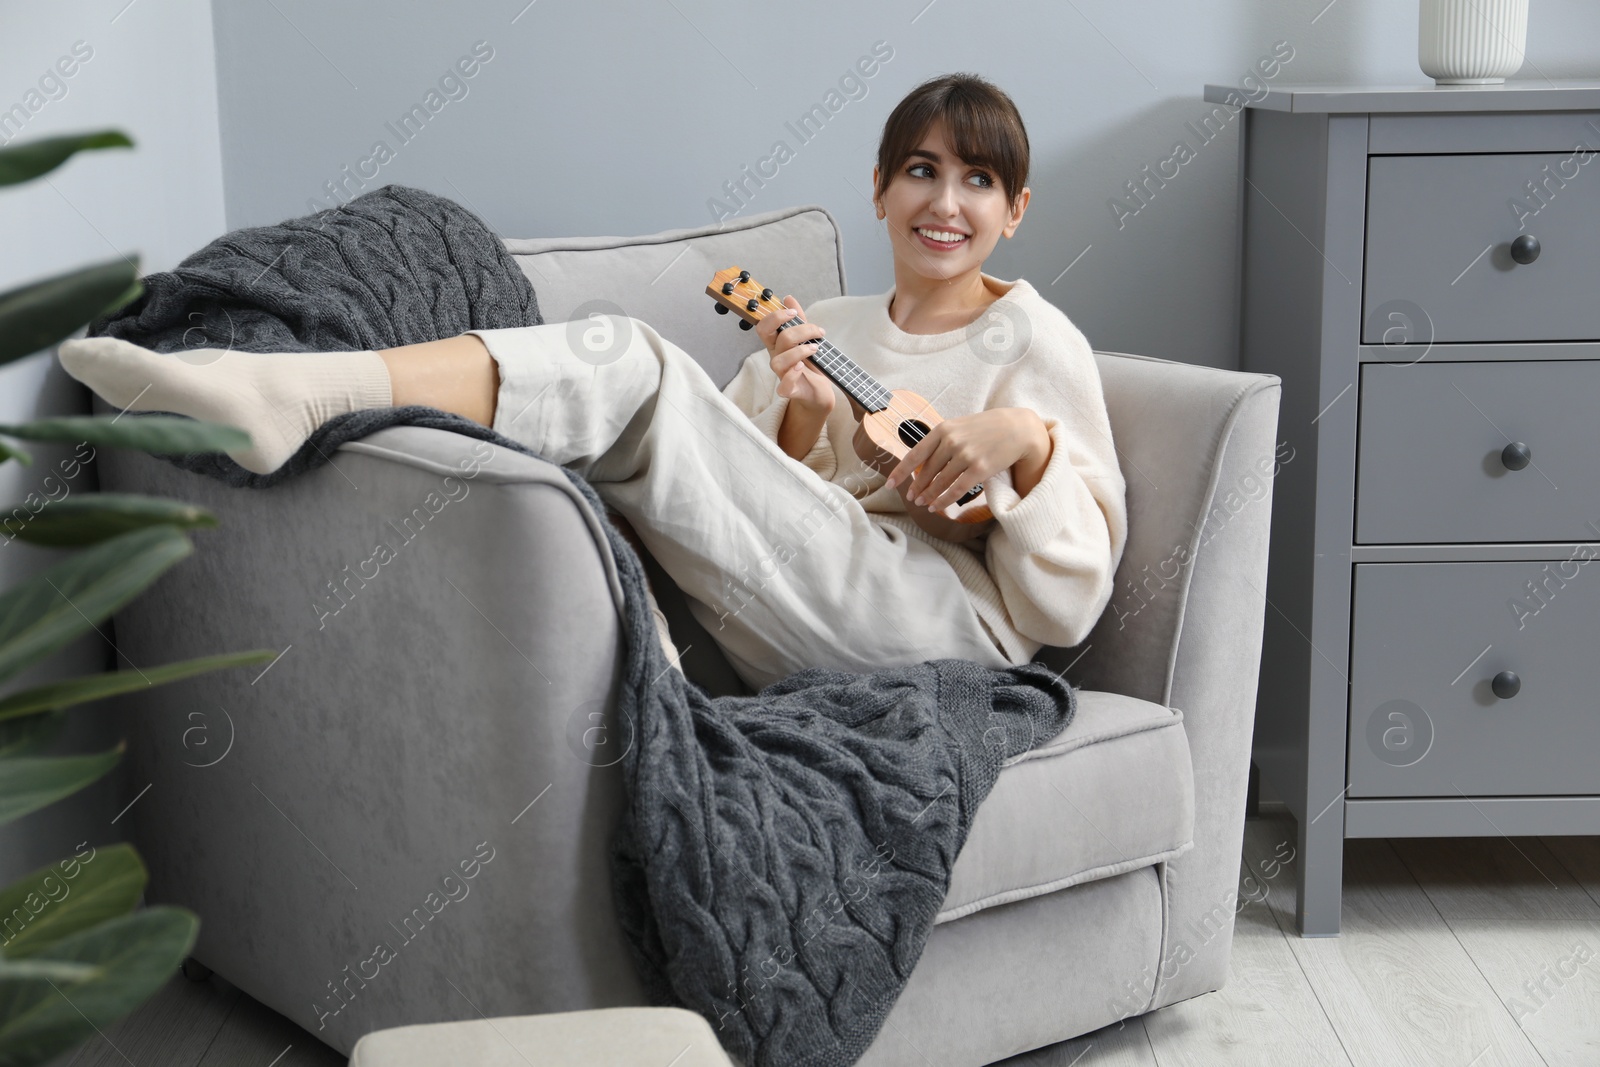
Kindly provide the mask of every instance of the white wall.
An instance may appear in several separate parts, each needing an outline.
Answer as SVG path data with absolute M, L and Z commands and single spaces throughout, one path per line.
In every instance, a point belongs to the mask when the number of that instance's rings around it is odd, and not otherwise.
M 130 134 L 136 148 L 84 153 L 41 180 L 0 190 L 0 292 L 44 276 L 120 256 L 137 256 L 144 273 L 167 269 L 225 229 L 211 12 L 206 0 L 82 0 L 69 5 L 5 0 L 0 4 L 0 143 L 19 143 L 41 136 L 113 127 Z M 112 820 L 137 791 L 118 776 L 9 826 L 0 827 L 0 884 L 71 853 L 79 841 L 106 842 L 122 838 Z M 87 391 L 61 372 L 50 350 L 0 368 L 0 423 L 60 413 L 88 413 Z M 6 511 L 33 492 L 47 498 L 95 488 L 92 469 L 65 481 L 57 464 L 72 448 L 36 446 L 34 466 L 0 465 L 0 500 Z M 92 634 L 27 674 L 29 682 L 87 672 L 109 665 L 110 641 Z M 76 710 L 58 752 L 85 752 L 109 748 L 122 734 L 121 725 L 93 708 Z M 52 554 L 0 536 L 0 585 L 8 585 L 46 565 Z
M 1033 200 L 1018 236 L 998 249 L 988 267 L 1002 277 L 1024 276 L 1069 314 L 1095 346 L 1218 366 L 1236 366 L 1237 120 L 1120 229 L 1108 202 L 1144 166 L 1165 158 L 1211 108 L 1199 99 L 1204 82 L 1234 83 L 1280 39 L 1294 50 L 1275 82 L 1364 81 L 1426 83 L 1417 65 L 1417 0 L 1008 0 L 821 0 L 803 5 L 730 6 L 723 0 L 527 1 L 435 5 L 411 0 L 217 5 L 220 95 L 230 226 L 262 224 L 305 213 L 329 182 L 369 158 L 378 139 L 394 151 L 366 187 L 398 181 L 463 200 L 504 236 L 645 233 L 714 221 L 705 203 L 784 138 L 796 154 L 749 202 L 750 213 L 798 203 L 823 203 L 842 223 L 850 291 L 882 292 L 892 283 L 889 250 L 866 196 L 878 137 L 890 107 L 913 85 L 937 73 L 970 69 L 994 79 L 1018 101 L 1034 145 Z M 1535 0 L 1525 77 L 1600 74 L 1600 5 L 1588 0 Z M 881 39 L 894 55 L 808 144 L 784 130 Z M 495 53 L 406 145 L 387 129 L 480 39 Z M 685 300 L 699 302 L 703 280 L 685 279 Z
M 1110 199 L 1211 111 L 1199 98 L 1203 82 L 1235 82 L 1280 40 L 1295 51 L 1276 82 L 1371 81 L 1417 84 L 1415 0 L 1073 0 L 904 0 L 734 7 L 711 0 L 549 0 L 443 4 L 412 0 L 287 1 L 209 6 L 204 0 L 80 0 L 70 5 L 0 0 L 0 109 L 20 101 L 80 39 L 95 53 L 24 126 L 25 136 L 118 125 L 139 143 L 134 151 L 87 154 L 35 186 L 0 191 L 0 288 L 80 264 L 138 251 L 145 271 L 166 269 L 225 229 L 301 216 L 383 139 L 393 153 L 364 187 L 399 181 L 462 200 L 505 236 L 642 233 L 712 221 L 706 202 L 784 138 L 797 153 L 740 213 L 808 202 L 825 204 L 843 224 L 850 292 L 882 292 L 893 281 L 887 247 L 866 198 L 877 137 L 889 109 L 914 84 L 941 71 L 974 70 L 995 80 L 1018 100 L 1034 144 L 1033 201 L 1018 237 L 998 250 L 988 269 L 1003 277 L 1026 276 L 1075 320 L 1096 347 L 1234 367 L 1238 123 L 1207 145 L 1151 203 L 1119 226 Z M 1600 5 L 1588 0 L 1535 0 L 1524 78 L 1600 75 Z M 0 880 L 67 853 L 92 823 L 115 837 L 106 820 L 138 791 L 137 787 L 60 806 L 0 833 Z M 0 370 L 0 420 L 78 408 L 86 396 L 43 355 Z M 806 145 L 784 130 L 880 40 L 894 54 Z M 387 129 L 481 39 L 494 57 L 436 98 L 444 104 L 408 144 Z M 50 455 L 33 468 L 0 467 L 0 501 L 37 489 Z M 25 546 L 0 546 L 0 583 L 24 573 Z M 105 648 L 87 641 L 68 654 L 95 664 Z M 694 281 L 684 299 L 702 300 Z

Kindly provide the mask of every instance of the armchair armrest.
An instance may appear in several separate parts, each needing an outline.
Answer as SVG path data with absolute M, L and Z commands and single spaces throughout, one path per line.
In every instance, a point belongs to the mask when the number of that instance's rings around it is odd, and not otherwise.
M 1129 536 L 1109 606 L 1082 646 L 1068 650 L 1044 649 L 1039 658 L 1069 671 L 1074 684 L 1148 700 L 1182 711 L 1193 765 L 1195 796 L 1194 849 L 1161 867 L 1167 908 L 1161 962 L 1146 1011 L 1219 988 L 1226 980 L 1239 879 L 1244 813 L 1262 644 L 1273 475 L 1293 455 L 1274 448 L 1282 384 L 1276 375 L 1231 371 L 1119 353 L 1097 353 L 1114 436 L 1128 486 Z
M 203 920 L 194 956 L 345 1054 L 366 1031 L 405 1024 L 642 1003 L 611 904 L 607 852 L 622 795 L 616 757 L 629 729 L 610 720 L 619 668 L 621 590 L 608 544 L 587 502 L 554 464 L 441 430 L 397 426 L 340 447 L 330 464 L 269 490 L 234 489 L 140 453 L 102 452 L 100 476 L 105 488 L 165 494 L 214 509 L 222 525 L 194 536 L 198 550 L 115 617 L 115 643 L 125 659 L 142 666 L 210 652 L 263 647 L 283 650 L 269 668 L 215 673 L 126 698 L 133 789 L 151 786 L 130 810 L 131 834 L 150 866 L 149 900 L 190 906 Z

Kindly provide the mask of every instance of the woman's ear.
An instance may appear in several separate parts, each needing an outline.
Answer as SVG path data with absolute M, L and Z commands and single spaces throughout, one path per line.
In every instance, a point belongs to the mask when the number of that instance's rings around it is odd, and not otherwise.
M 881 202 L 876 193 L 878 187 L 879 167 L 874 165 L 872 173 L 872 187 L 874 191 L 873 203 L 875 208 L 877 218 L 882 221 L 886 216 L 886 212 Z
M 1016 205 L 1007 224 L 1002 231 L 1003 235 L 1008 239 L 1013 235 L 1022 219 L 1032 192 L 1029 187 L 1024 186 L 1020 192 Z

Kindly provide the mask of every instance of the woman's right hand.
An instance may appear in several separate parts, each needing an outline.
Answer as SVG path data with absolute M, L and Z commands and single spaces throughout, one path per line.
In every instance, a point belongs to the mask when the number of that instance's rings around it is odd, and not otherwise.
M 822 338 L 825 332 L 821 326 L 806 321 L 778 332 L 777 326 L 797 315 L 803 316 L 802 309 L 793 296 L 786 296 L 782 302 L 787 312 L 775 312 L 765 316 L 754 328 L 771 355 L 770 367 L 778 379 L 777 395 L 789 398 L 790 402 L 816 411 L 831 412 L 836 399 L 833 383 L 808 360 L 818 346 L 814 343 Z

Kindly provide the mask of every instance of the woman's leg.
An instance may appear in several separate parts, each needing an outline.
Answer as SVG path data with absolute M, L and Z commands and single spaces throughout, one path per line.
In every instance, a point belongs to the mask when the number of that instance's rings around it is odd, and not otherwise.
M 492 429 L 587 477 L 603 500 L 627 518 L 656 560 L 690 598 L 689 607 L 748 685 L 758 688 L 810 665 L 862 671 L 944 657 L 970 658 L 994 667 L 1006 666 L 949 565 L 934 547 L 874 521 L 849 492 L 787 456 L 728 399 L 694 359 L 640 320 L 608 316 L 605 325 L 574 332 L 568 323 L 477 332 L 498 364 L 500 383 Z
M 68 341 L 59 349 L 63 367 L 113 404 L 132 410 L 164 410 L 243 427 L 256 443 L 233 458 L 260 474 L 276 470 L 322 422 L 348 411 L 417 403 L 454 412 L 491 428 L 588 477 L 604 500 L 629 520 L 656 559 L 690 598 L 690 607 L 746 682 L 756 689 L 809 665 L 863 671 L 947 656 L 1008 665 L 981 625 L 954 572 L 934 548 L 870 517 L 850 493 L 788 457 L 724 396 L 695 360 L 639 320 L 605 315 L 606 322 L 573 330 L 571 323 L 475 332 L 460 337 L 376 352 L 254 354 L 205 349 L 162 355 L 110 337 Z
M 461 415 L 484 426 L 492 426 L 500 382 L 497 364 L 479 337 L 465 334 L 456 337 L 377 351 L 389 371 L 393 406 L 424 405 Z
M 459 414 L 486 426 L 492 424 L 499 382 L 496 364 L 478 337 L 464 336 L 376 351 L 256 354 L 217 349 L 198 349 L 175 353 L 157 353 L 125 341 L 104 337 L 69 340 L 61 345 L 58 356 L 67 372 L 117 407 L 139 411 L 170 411 L 243 429 L 251 435 L 252 445 L 229 455 L 256 474 L 276 470 L 323 422 L 352 411 L 419 404 Z
M 278 469 L 322 423 L 351 411 L 391 407 L 391 383 L 385 360 L 375 351 L 258 354 L 210 348 L 162 354 L 113 337 L 71 339 L 59 345 L 58 356 L 65 371 L 115 406 L 132 411 L 167 411 L 242 429 L 251 436 L 251 446 L 227 453 L 248 470 L 264 474 Z
M 493 424 L 499 383 L 498 367 L 479 337 L 465 335 L 374 352 L 334 352 L 305 355 L 231 353 L 217 348 L 165 355 L 109 338 L 81 339 L 63 344 L 60 358 L 70 373 L 118 406 L 135 410 L 168 410 L 250 430 L 253 445 L 232 455 L 248 469 L 265 474 L 281 465 L 323 421 L 349 411 L 380 407 L 422 405 L 455 413 L 486 426 Z M 665 621 L 652 593 L 650 606 L 665 653 L 675 663 L 678 657 Z

